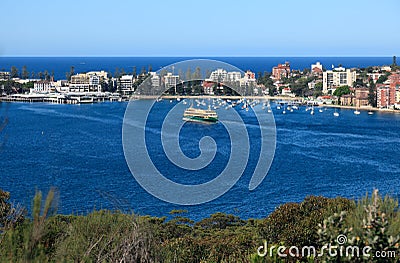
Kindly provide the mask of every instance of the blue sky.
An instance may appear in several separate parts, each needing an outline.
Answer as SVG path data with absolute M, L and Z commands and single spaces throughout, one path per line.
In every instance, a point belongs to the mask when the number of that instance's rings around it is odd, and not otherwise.
M 300 1 L 292 0 L 280 1 L 252 0 L 244 1 L 207 0 L 197 1 L 177 1 L 171 0 L 137 1 L 71 0 L 67 1 L 45 0 L 1 0 L 0 23 L 1 27 L 0 56 L 385 56 L 400 55 L 400 21 L 399 16 L 400 0 L 373 0 Z

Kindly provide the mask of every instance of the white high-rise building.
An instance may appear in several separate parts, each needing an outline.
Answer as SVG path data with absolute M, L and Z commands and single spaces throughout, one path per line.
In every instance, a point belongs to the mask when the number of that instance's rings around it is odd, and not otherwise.
M 150 72 L 151 79 L 151 83 L 152 87 L 156 88 L 160 87 L 160 76 L 156 74 L 158 73 L 154 72 Z
M 356 81 L 356 71 L 354 70 L 346 69 L 342 67 L 338 67 L 340 68 L 335 68 L 331 70 L 324 71 L 323 74 L 323 93 L 327 94 L 330 89 L 332 92 L 338 87 L 347 85 L 348 86 L 352 87 L 354 82 Z
M 168 72 L 166 76 L 164 76 L 164 81 L 165 85 L 168 89 L 168 87 L 173 87 L 177 85 L 179 80 L 179 75 L 173 75 L 172 73 Z
M 100 81 L 102 77 L 102 76 L 97 75 L 94 71 L 89 73 L 81 73 L 71 76 L 69 87 L 70 92 L 101 92 L 101 86 Z
M 221 82 L 226 81 L 227 77 L 227 71 L 223 69 L 218 69 L 212 72 L 211 72 L 210 76 L 208 80 L 210 81 L 217 82 Z
M 241 79 L 241 73 L 239 72 L 228 72 L 226 76 L 226 80 L 223 81 L 233 82 L 238 81 Z
M 118 80 L 117 85 L 117 89 L 124 95 L 128 95 L 134 92 L 134 87 L 133 85 L 135 81 L 135 79 L 133 75 L 122 75 Z
M 30 93 L 47 93 L 54 92 L 55 90 L 55 86 L 54 82 L 46 81 L 48 80 L 42 80 L 44 81 L 39 81 L 34 83 L 34 87 L 35 88 L 31 89 Z

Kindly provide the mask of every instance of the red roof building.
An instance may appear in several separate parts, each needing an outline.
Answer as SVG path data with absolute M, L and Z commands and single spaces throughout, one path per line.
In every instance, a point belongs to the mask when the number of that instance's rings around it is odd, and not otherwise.
M 279 80 L 284 77 L 287 78 L 289 77 L 290 73 L 290 63 L 288 62 L 283 63 L 285 64 L 278 64 L 278 66 L 274 67 L 273 67 L 272 71 L 272 75 L 274 79 Z
M 389 94 L 389 105 L 394 105 L 396 102 L 396 86 L 399 86 L 400 84 L 400 75 L 398 72 L 397 74 L 393 74 L 389 76 L 390 83 Z

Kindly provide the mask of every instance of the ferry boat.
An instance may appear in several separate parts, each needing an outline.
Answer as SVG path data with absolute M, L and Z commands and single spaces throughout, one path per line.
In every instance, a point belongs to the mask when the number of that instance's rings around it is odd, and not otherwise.
M 184 111 L 183 120 L 186 121 L 196 122 L 205 123 L 210 123 L 210 124 L 219 122 L 218 121 L 218 116 L 216 112 L 216 111 L 210 109 L 210 106 L 207 110 L 190 107 Z

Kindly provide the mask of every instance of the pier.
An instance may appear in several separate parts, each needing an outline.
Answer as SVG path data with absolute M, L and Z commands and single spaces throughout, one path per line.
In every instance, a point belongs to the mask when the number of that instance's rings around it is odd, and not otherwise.
M 68 93 L 62 94 L 58 93 L 40 94 L 14 94 L 0 97 L 0 101 L 9 102 L 27 102 L 31 103 L 38 102 L 50 103 L 59 104 L 74 104 L 93 103 L 109 101 L 127 101 L 129 97 L 123 96 L 117 93 L 99 92 L 93 92 L 91 93 Z

